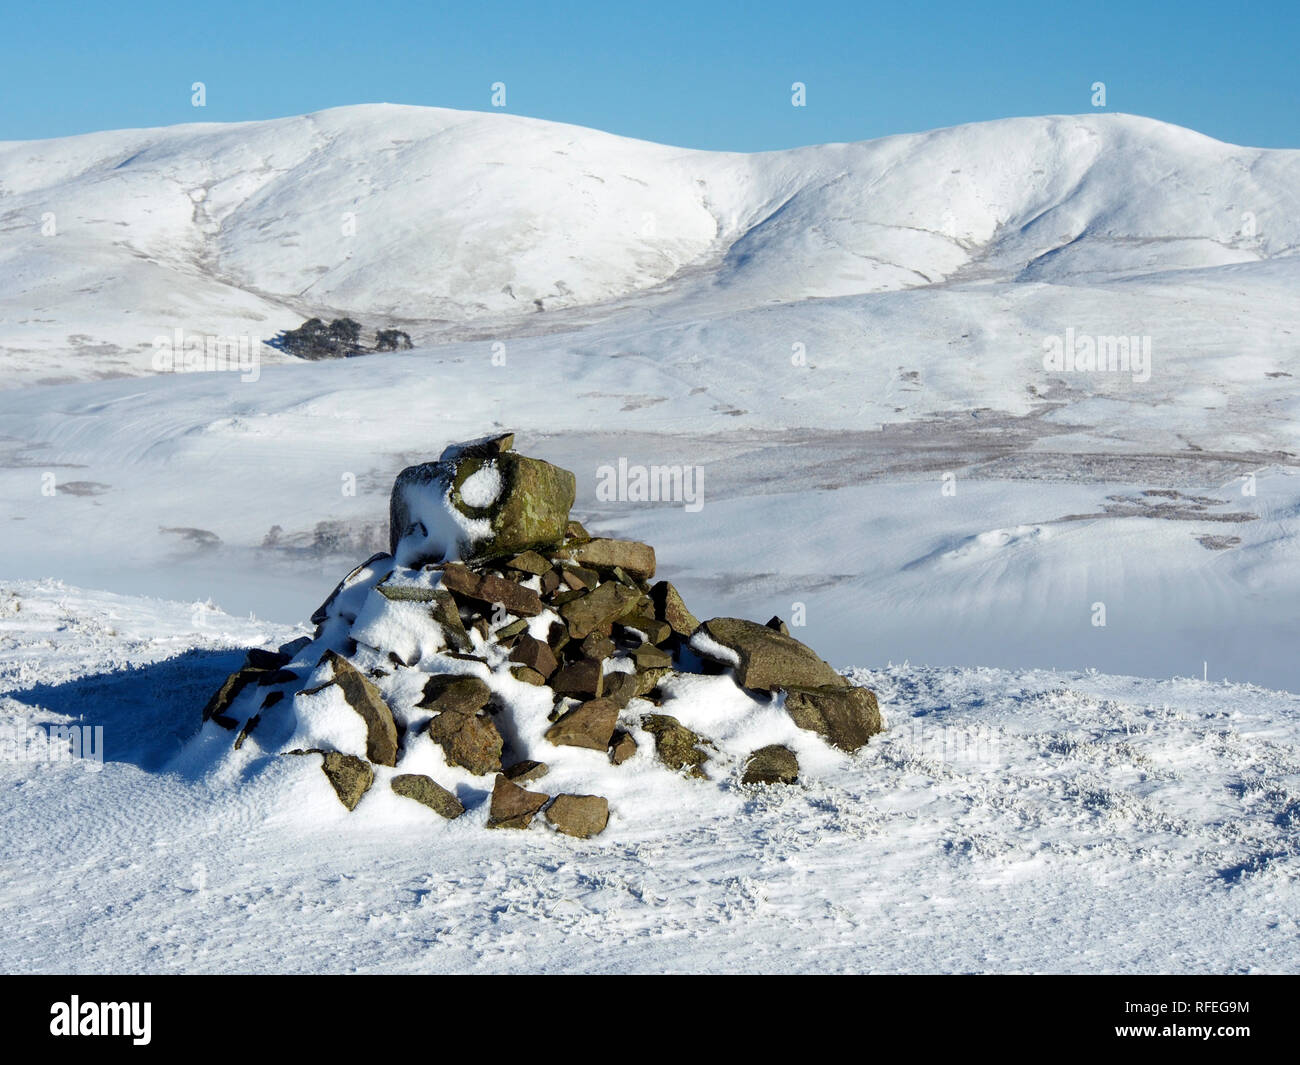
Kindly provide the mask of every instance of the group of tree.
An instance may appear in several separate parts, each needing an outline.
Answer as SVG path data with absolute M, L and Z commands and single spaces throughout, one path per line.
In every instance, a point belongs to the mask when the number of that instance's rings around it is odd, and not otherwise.
M 412 343 L 408 333 L 395 329 L 384 329 L 376 331 L 374 345 L 368 348 L 361 343 L 362 326 L 355 320 L 346 317 L 335 319 L 327 324 L 321 318 L 310 318 L 297 329 L 282 331 L 274 345 L 298 357 L 311 360 L 352 357 L 376 351 L 393 351 L 412 348 Z

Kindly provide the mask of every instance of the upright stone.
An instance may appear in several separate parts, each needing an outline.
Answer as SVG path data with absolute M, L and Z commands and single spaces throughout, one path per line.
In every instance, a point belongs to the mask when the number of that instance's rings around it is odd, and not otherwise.
M 406 468 L 396 478 L 390 502 L 390 548 L 398 564 L 413 567 L 450 560 L 469 560 L 521 555 L 530 550 L 550 551 L 563 541 L 576 490 L 575 475 L 542 460 L 526 457 L 509 450 L 514 438 L 509 434 L 446 448 L 440 460 Z
M 372 768 L 366 761 L 356 756 L 331 751 L 325 753 L 322 768 L 326 776 L 340 801 L 348 811 L 352 811 L 373 783 L 374 775 Z
M 372 763 L 391 767 L 396 765 L 398 750 L 398 738 L 396 724 L 393 716 L 377 687 L 346 659 L 331 650 L 324 656 L 333 669 L 333 681 L 341 690 L 348 705 L 362 717 L 367 728 L 366 756 Z
M 686 639 L 698 628 L 699 622 L 688 609 L 674 585 L 667 581 L 660 581 L 651 588 L 650 597 L 653 604 L 656 618 L 668 624 L 673 633 Z

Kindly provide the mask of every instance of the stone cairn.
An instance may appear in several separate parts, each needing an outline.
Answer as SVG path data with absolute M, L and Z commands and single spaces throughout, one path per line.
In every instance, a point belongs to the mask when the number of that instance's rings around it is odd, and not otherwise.
M 513 718 L 508 679 L 549 691 L 553 710 L 538 727 L 550 745 L 591 749 L 620 766 L 637 751 L 630 726 L 653 738 L 658 761 L 686 776 L 704 777 L 713 744 L 662 711 L 664 682 L 675 672 L 725 674 L 751 693 L 784 694 L 784 708 L 795 724 L 852 753 L 882 728 L 874 693 L 852 685 L 773 618 L 765 625 L 730 617 L 697 622 L 672 584 L 655 578 L 655 551 L 646 543 L 592 536 L 569 514 L 576 498 L 573 473 L 515 452 L 511 433 L 448 447 L 438 461 L 409 467 L 396 478 L 390 502 L 390 553 L 376 554 L 346 576 L 312 617 L 316 632 L 275 650 L 251 649 L 244 665 L 224 682 L 203 709 L 203 726 L 230 730 L 237 750 L 256 732 L 258 745 L 276 754 L 321 754 L 323 771 L 342 804 L 351 812 L 375 783 L 375 766 L 399 767 L 416 744 L 437 744 L 446 763 L 480 776 L 493 775 L 488 826 L 524 829 L 540 813 L 560 832 L 584 838 L 603 832 L 610 812 L 605 797 L 526 789 L 549 772 L 535 759 L 503 763 L 523 723 Z M 364 724 L 364 751 L 329 741 L 331 730 L 304 728 L 298 703 L 328 692 Z M 743 764 L 743 785 L 794 784 L 800 768 L 793 750 L 777 744 L 753 751 Z M 456 796 L 425 773 L 393 774 L 390 788 L 449 819 L 465 812 Z

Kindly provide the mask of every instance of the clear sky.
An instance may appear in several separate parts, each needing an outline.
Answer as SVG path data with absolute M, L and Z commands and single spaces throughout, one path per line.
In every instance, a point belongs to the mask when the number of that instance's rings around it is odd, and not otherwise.
M 690 147 L 750 151 L 830 141 L 847 141 L 1009 116 L 1090 111 L 1093 82 L 1106 83 L 1106 110 L 1145 114 L 1239 144 L 1300 148 L 1300 0 L 1133 2 L 824 2 L 812 0 L 718 4 L 664 0 L 653 3 L 468 1 L 456 4 L 405 2 L 125 0 L 112 4 L 35 2 L 8 5 L 0 29 L 0 140 L 45 137 L 102 129 L 279 117 L 348 104 L 383 101 L 489 111 L 493 82 L 506 85 L 506 111 Z M 192 108 L 190 86 L 197 80 L 206 84 L 207 107 Z M 791 106 L 791 85 L 805 83 L 807 107 Z

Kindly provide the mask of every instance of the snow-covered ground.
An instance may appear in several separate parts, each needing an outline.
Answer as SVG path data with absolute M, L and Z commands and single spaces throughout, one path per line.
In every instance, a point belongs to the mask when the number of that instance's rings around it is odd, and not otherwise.
M 366 802 L 348 815 L 318 770 L 301 759 L 258 759 L 237 774 L 192 774 L 171 764 L 204 696 L 241 657 L 232 647 L 292 637 L 293 631 L 209 612 L 198 624 L 189 605 L 106 595 L 46 582 L 6 584 L 0 594 L 0 728 L 102 723 L 105 762 L 0 761 L 0 785 L 9 797 L 0 876 L 0 958 L 6 971 L 930 971 L 1293 971 L 1300 963 L 1295 830 L 1300 811 L 1300 696 L 1250 686 L 1046 671 L 883 666 L 850 673 L 879 692 L 889 727 L 858 754 L 824 758 L 799 786 L 746 794 L 733 769 L 714 780 L 685 780 L 650 760 L 625 766 L 638 800 L 614 807 L 606 834 L 585 843 L 547 831 L 485 832 L 485 791 L 464 817 L 447 823 L 414 802 Z
M 115 132 L 0 146 L 0 449 L 3 715 L 10 724 L 67 716 L 105 725 L 106 767 L 0 763 L 17 814 L 0 834 L 6 926 L 0 958 L 9 969 L 493 968 L 1284 969 L 1296 963 L 1295 818 L 1300 567 L 1300 152 L 1239 148 L 1151 120 L 1117 114 L 1014 119 L 877 141 L 747 155 L 687 151 L 514 116 L 369 105 L 268 122 Z M 515 430 L 519 449 L 575 471 L 578 517 L 594 532 L 647 540 L 695 613 L 804 620 L 792 633 L 881 693 L 891 728 L 859 755 L 819 768 L 804 788 L 753 799 L 725 781 L 682 784 L 659 807 L 617 811 L 607 835 L 583 844 L 535 831 L 508 838 L 399 811 L 348 818 L 319 778 L 275 763 L 238 782 L 168 766 L 210 690 L 247 646 L 286 640 L 351 565 L 387 544 L 387 495 L 398 469 L 495 428 Z M 263 345 L 251 372 L 153 373 L 157 336 L 268 338 L 316 313 L 410 331 L 414 351 L 305 364 Z M 702 470 L 700 504 L 607 498 L 599 484 L 620 463 Z M 1043 355 L 1066 338 L 1132 337 L 1151 362 L 1122 373 L 1047 369 Z M 934 738 L 973 731 L 997 741 L 974 754 L 933 755 Z

